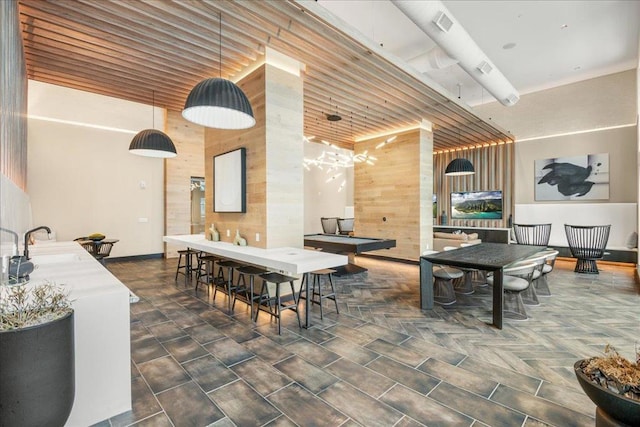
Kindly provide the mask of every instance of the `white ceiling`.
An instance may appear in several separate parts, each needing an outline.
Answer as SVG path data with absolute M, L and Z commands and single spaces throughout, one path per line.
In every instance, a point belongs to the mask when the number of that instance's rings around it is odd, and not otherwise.
M 640 29 L 640 0 L 608 1 L 478 1 L 444 0 L 444 4 L 490 59 L 522 95 L 528 93 L 638 67 Z M 435 47 L 434 42 L 395 6 L 388 0 L 318 0 L 318 3 L 396 56 L 412 64 L 411 60 Z M 456 64 L 444 69 L 425 72 L 429 77 L 464 102 L 473 106 L 495 100 Z M 508 50 L 502 47 L 512 42 L 516 46 Z

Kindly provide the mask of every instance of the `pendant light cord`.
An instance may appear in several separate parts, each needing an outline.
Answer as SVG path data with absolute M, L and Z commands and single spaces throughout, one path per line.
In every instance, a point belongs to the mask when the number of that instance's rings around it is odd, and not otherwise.
M 156 91 L 152 90 L 152 129 L 155 129 L 155 92 Z

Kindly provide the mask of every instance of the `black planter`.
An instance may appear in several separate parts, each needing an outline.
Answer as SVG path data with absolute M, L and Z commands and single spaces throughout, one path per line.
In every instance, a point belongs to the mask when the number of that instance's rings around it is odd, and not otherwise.
M 583 373 L 581 366 L 584 361 L 579 359 L 574 365 L 574 370 L 579 383 L 586 394 L 594 403 L 598 408 L 596 415 L 596 427 L 603 427 L 614 426 L 623 427 L 640 425 L 640 401 L 628 398 L 624 396 L 604 388 L 594 382 Z
M 0 332 L 0 427 L 63 426 L 68 418 L 73 405 L 75 393 L 74 326 L 74 317 L 71 313 L 63 318 L 44 324 L 17 330 Z

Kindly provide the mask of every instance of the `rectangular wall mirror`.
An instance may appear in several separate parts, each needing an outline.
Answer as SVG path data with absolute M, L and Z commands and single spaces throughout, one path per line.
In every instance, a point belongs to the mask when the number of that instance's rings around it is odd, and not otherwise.
M 227 212 L 246 213 L 246 148 L 240 148 L 229 152 L 214 156 L 213 174 L 214 178 L 214 212 Z

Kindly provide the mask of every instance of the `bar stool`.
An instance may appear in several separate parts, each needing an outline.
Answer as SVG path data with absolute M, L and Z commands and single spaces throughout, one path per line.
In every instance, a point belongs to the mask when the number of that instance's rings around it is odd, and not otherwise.
M 258 314 L 260 310 L 268 312 L 272 318 L 276 317 L 278 324 L 278 334 L 281 335 L 281 314 L 283 310 L 289 309 L 295 311 L 300 329 L 302 327 L 298 309 L 298 301 L 295 296 L 294 282 L 296 278 L 284 275 L 274 272 L 263 274 L 259 276 L 264 280 L 258 300 L 258 308 L 256 311 L 254 321 L 257 321 Z M 281 286 L 288 282 L 291 289 L 291 295 L 285 295 L 284 301 L 281 292 Z M 275 297 L 270 296 L 268 284 L 271 283 L 275 284 Z M 268 303 L 269 311 L 262 306 L 264 302 Z
M 178 275 L 182 273 L 185 277 L 185 285 L 192 274 L 193 268 L 193 256 L 197 254 L 198 251 L 188 248 L 187 249 L 178 251 L 179 256 L 178 265 L 176 270 L 175 281 L 177 281 Z
M 199 284 L 203 284 L 207 286 L 207 294 L 211 293 L 210 292 L 210 286 L 215 284 L 215 274 L 214 276 L 215 262 L 221 259 L 214 255 L 201 253 L 198 257 L 198 266 L 196 278 L 196 282 L 195 291 L 197 292 Z
M 334 284 L 332 278 L 332 274 L 336 272 L 336 270 L 330 269 L 323 269 L 310 272 L 309 274 L 311 278 L 312 286 L 312 297 L 306 303 L 318 304 L 320 308 L 321 319 L 323 319 L 323 299 L 330 299 L 334 301 L 336 308 L 336 313 L 339 313 L 336 294 Z M 327 279 L 330 286 L 330 293 L 323 293 L 323 284 L 321 280 L 324 276 L 326 285 Z M 303 285 L 307 275 L 303 279 Z M 318 296 L 317 300 L 314 298 Z M 304 285 L 300 288 L 303 289 Z M 317 284 L 317 290 L 315 289 Z
M 202 275 L 206 274 L 206 262 L 204 262 L 202 258 L 206 256 L 211 256 L 212 254 L 203 251 L 199 251 L 196 255 L 196 261 L 197 259 L 196 265 L 193 269 L 196 275 L 196 279 L 199 279 Z
M 237 269 L 239 274 L 238 283 L 240 283 L 240 277 L 245 285 L 242 287 L 237 287 L 235 292 L 232 306 L 232 310 L 234 310 L 236 300 L 239 293 L 244 292 L 247 304 L 250 306 L 250 317 L 253 321 L 254 313 L 254 308 L 253 306 L 254 300 L 258 298 L 254 291 L 254 277 L 259 276 L 269 272 L 266 270 L 258 267 L 250 266 L 243 266 Z M 244 275 L 249 276 L 249 286 L 247 289 L 245 278 L 244 280 Z
M 217 286 L 223 286 L 226 290 L 228 298 L 228 306 L 230 312 L 232 309 L 232 292 L 234 292 L 239 285 L 239 283 L 233 284 L 234 271 L 244 266 L 244 264 L 231 260 L 224 260 L 218 262 L 219 268 L 215 283 L 214 294 L 214 300 L 217 292 Z M 227 268 L 227 278 L 225 281 L 224 272 L 224 268 Z M 241 277 L 244 283 L 244 276 Z M 240 276 L 238 280 L 240 280 Z

